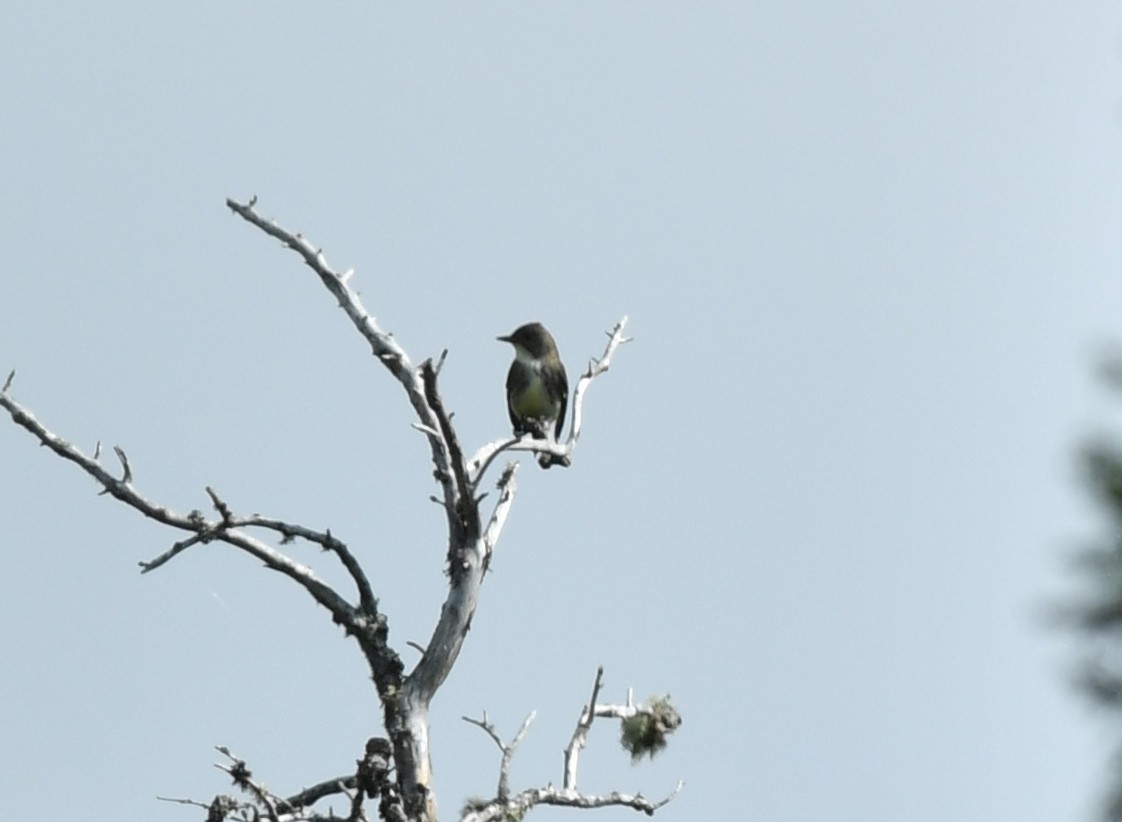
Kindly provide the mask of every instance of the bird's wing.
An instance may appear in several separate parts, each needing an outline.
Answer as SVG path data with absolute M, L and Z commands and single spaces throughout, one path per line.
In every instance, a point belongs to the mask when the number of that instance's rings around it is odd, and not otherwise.
M 561 401 L 559 413 L 555 425 L 555 438 L 559 443 L 566 416 L 568 401 L 568 381 L 562 364 L 561 368 L 556 374 L 556 379 L 550 392 L 560 397 Z
M 522 425 L 520 418 L 515 414 L 511 397 L 515 391 L 524 387 L 526 382 L 524 369 L 518 367 L 516 363 L 512 363 L 507 375 L 506 384 L 506 391 L 508 414 L 514 430 L 517 434 L 526 432 Z

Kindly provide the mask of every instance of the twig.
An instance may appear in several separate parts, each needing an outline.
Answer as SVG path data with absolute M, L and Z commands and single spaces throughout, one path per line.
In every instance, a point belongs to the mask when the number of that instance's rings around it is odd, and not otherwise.
M 511 761 L 515 752 L 525 737 L 529 728 L 536 716 L 536 711 L 532 711 L 525 719 L 509 744 L 504 744 L 493 724 L 489 721 L 485 711 L 481 720 L 477 720 L 466 716 L 460 717 L 465 721 L 480 728 L 491 737 L 502 753 L 499 778 L 497 789 L 497 800 L 502 803 L 506 803 L 509 798 L 509 773 Z
M 608 334 L 609 340 L 600 358 L 591 360 L 588 367 L 579 379 L 574 390 L 573 407 L 573 420 L 569 438 L 569 442 L 574 445 L 579 438 L 583 425 L 583 405 L 584 397 L 593 380 L 609 370 L 612 358 L 617 348 L 624 343 L 630 342 L 631 338 L 624 337 L 623 332 L 629 318 L 625 315 Z
M 175 542 L 169 550 L 149 561 L 141 561 L 137 564 L 141 567 L 141 573 L 145 574 L 160 567 L 185 550 L 197 544 L 210 542 L 213 537 L 196 534 L 186 539 Z
M 524 437 L 513 437 L 506 440 L 495 441 L 484 446 L 474 455 L 469 465 L 469 469 L 473 471 L 473 484 L 477 487 L 491 464 L 501 453 L 512 448 L 521 441 Z
M 132 472 L 126 453 L 118 446 L 114 446 L 114 451 L 123 467 L 123 474 L 121 482 L 126 485 L 132 483 Z
M 483 541 L 485 554 L 484 565 L 488 569 L 496 545 L 501 534 L 517 493 L 516 473 L 518 468 L 518 462 L 512 462 L 506 467 L 497 484 L 499 495 L 483 534 Z
M 477 719 L 464 715 L 461 716 L 462 721 L 475 725 L 483 730 L 495 743 L 499 748 L 501 752 L 504 748 L 502 740 L 494 726 L 489 720 L 485 710 L 481 719 Z
M 264 808 L 270 822 L 279 822 L 277 804 L 284 801 L 281 797 L 275 796 L 268 791 L 264 786 L 252 779 L 252 775 L 245 761 L 236 757 L 224 746 L 215 746 L 217 750 L 231 760 L 233 764 L 229 765 L 215 763 L 215 767 L 227 773 L 233 780 L 236 786 L 250 794 L 257 803 Z
M 205 491 L 211 499 L 214 507 L 221 517 L 224 527 L 229 527 L 233 519 L 232 513 L 228 505 L 220 498 L 215 490 L 210 486 L 206 486 Z
M 155 800 L 178 804 L 188 805 L 205 809 L 211 807 L 207 803 L 203 803 L 192 799 L 169 797 L 157 796 Z
M 585 747 L 588 734 L 595 717 L 595 708 L 599 692 L 602 686 L 603 672 L 603 665 L 597 671 L 589 703 L 583 710 L 570 742 L 565 751 L 565 758 L 564 789 L 568 791 L 576 791 L 578 761 L 580 750 Z

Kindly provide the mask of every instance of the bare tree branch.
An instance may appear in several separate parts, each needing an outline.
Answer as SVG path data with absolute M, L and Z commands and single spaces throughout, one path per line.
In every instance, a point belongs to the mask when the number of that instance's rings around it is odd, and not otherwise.
M 254 517 L 236 518 L 212 489 L 207 489 L 221 517 L 216 520 L 207 520 L 198 509 L 183 515 L 144 497 L 133 485 L 127 461 L 121 460 L 126 466 L 126 478 L 117 479 L 94 460 L 50 431 L 8 393 L 0 393 L 0 406 L 8 412 L 16 423 L 30 432 L 44 445 L 66 460 L 75 463 L 99 483 L 103 490 L 151 519 L 174 528 L 190 532 L 190 537 L 174 544 L 170 550 L 150 561 L 139 563 L 144 573 L 155 570 L 191 546 L 216 541 L 225 542 L 257 558 L 270 568 L 283 574 L 301 586 L 321 605 L 330 611 L 335 621 L 357 637 L 372 665 L 393 668 L 392 652 L 371 635 L 370 628 L 377 628 L 382 619 L 364 576 L 356 578 L 363 601 L 362 613 L 353 607 L 310 569 L 242 530 L 245 526 L 258 525 L 268 527 L 269 519 L 258 523 Z M 306 529 L 293 532 L 331 547 L 341 559 L 349 555 L 343 543 Z M 351 556 L 348 561 L 357 565 Z
M 414 367 L 405 351 L 390 334 L 382 330 L 363 305 L 358 295 L 349 285 L 351 271 L 340 274 L 329 266 L 321 249 L 316 248 L 300 235 L 291 233 L 274 222 L 265 220 L 255 211 L 256 197 L 245 205 L 228 198 L 225 203 L 232 211 L 299 254 L 337 300 L 356 328 L 371 346 L 372 353 L 402 385 L 415 412 L 428 437 L 438 478 L 445 490 L 446 502 L 451 500 L 451 461 L 449 451 L 439 434 L 441 427 L 428 404 L 418 369 Z
M 437 376 L 436 369 L 431 360 L 426 360 L 421 367 L 421 374 L 426 400 L 438 425 L 442 440 L 447 446 L 455 493 L 450 498 L 446 497 L 446 504 L 452 507 L 447 511 L 450 528 L 450 537 L 448 560 L 450 573 L 454 578 L 461 570 L 462 557 L 456 555 L 464 548 L 477 541 L 480 531 L 479 513 L 473 497 L 473 488 L 468 479 L 463 458 L 463 453 L 449 415 L 445 409 L 436 384 Z
M 627 705 L 601 705 L 597 703 L 603 680 L 603 667 L 597 671 L 590 700 L 583 708 L 572 738 L 565 751 L 564 782 L 562 789 L 551 785 L 524 790 L 512 796 L 508 793 L 507 776 L 514 751 L 525 735 L 534 714 L 529 716 L 510 745 L 505 745 L 484 712 L 483 720 L 461 717 L 466 721 L 481 727 L 503 751 L 498 795 L 492 800 L 473 800 L 466 804 L 461 815 L 461 822 L 487 822 L 495 820 L 521 819 L 534 805 L 545 804 L 588 809 L 614 806 L 627 807 L 651 815 L 671 801 L 684 786 L 680 780 L 674 791 L 662 800 L 652 802 L 640 794 L 629 794 L 618 792 L 602 795 L 583 795 L 576 789 L 578 756 L 581 749 L 586 745 L 588 733 L 595 718 L 603 716 L 608 717 L 632 716 L 645 710 L 633 705 L 629 692 Z
M 565 751 L 564 779 L 563 784 L 565 790 L 571 791 L 576 789 L 579 753 L 585 746 L 587 742 L 587 736 L 595 717 L 595 706 L 602 684 L 604 666 L 600 666 L 597 671 L 589 703 L 583 710 L 570 742 Z
M 504 451 L 511 450 L 522 441 L 523 437 L 513 437 L 503 440 L 498 440 L 487 444 L 478 450 L 469 462 L 469 469 L 473 471 L 473 484 L 478 487 L 485 473 L 493 461 Z M 545 443 L 544 440 L 531 441 Z
M 680 780 L 674 791 L 661 800 L 653 802 L 647 799 L 641 794 L 628 794 L 616 791 L 605 795 L 583 795 L 576 792 L 550 787 L 530 789 L 521 792 L 511 803 L 512 805 L 530 807 L 540 804 L 590 809 L 617 806 L 626 807 L 651 815 L 671 801 L 680 791 L 684 784 Z M 496 815 L 485 817 L 491 819 L 502 818 Z
M 189 537 L 174 544 L 170 550 L 152 560 L 139 563 L 144 573 L 155 570 L 189 547 L 214 541 L 224 542 L 249 554 L 297 583 L 332 614 L 333 619 L 357 639 L 371 667 L 380 694 L 398 692 L 401 687 L 401 661 L 386 642 L 386 625 L 365 575 L 344 543 L 331 535 L 261 516 L 237 517 L 211 487 L 206 490 L 220 517 L 211 521 L 196 509 L 187 514 L 178 513 L 143 496 L 132 483 L 131 468 L 121 449 L 115 449 L 125 468 L 124 477 L 118 480 L 96 461 L 49 430 L 7 392 L 0 394 L 0 406 L 8 412 L 15 423 L 29 431 L 39 442 L 66 460 L 77 465 L 96 480 L 104 491 L 153 520 L 190 533 Z M 244 531 L 249 527 L 261 527 L 289 537 L 297 536 L 317 543 L 335 554 L 349 571 L 359 590 L 360 608 L 355 608 L 310 569 Z
M 186 805 L 207 809 L 210 805 L 195 800 L 183 798 L 156 796 L 157 801 Z
M 483 538 L 485 554 L 485 568 L 489 566 L 490 560 L 507 518 L 517 493 L 516 474 L 518 467 L 518 463 L 511 463 L 506 466 L 497 484 L 499 495 L 483 534 Z
M 231 760 L 231 764 L 218 763 L 216 767 L 231 775 L 235 785 L 250 797 L 247 801 L 239 801 L 227 796 L 217 796 L 208 804 L 189 799 L 160 799 L 209 809 L 214 819 L 227 819 L 231 814 L 242 820 L 259 820 L 262 816 L 276 822 L 369 822 L 364 800 L 377 798 L 382 819 L 386 822 L 409 822 L 400 809 L 400 804 L 393 783 L 388 777 L 391 767 L 392 746 L 387 739 L 373 738 L 367 741 L 363 757 L 357 761 L 355 774 L 327 780 L 311 786 L 287 798 L 283 798 L 269 790 L 258 780 L 254 779 L 245 761 L 235 757 L 226 747 L 217 747 L 218 751 Z M 333 795 L 342 795 L 348 798 L 349 812 L 346 817 L 310 810 L 316 802 Z
M 358 781 L 354 775 L 327 780 L 311 786 L 283 800 L 283 806 L 288 809 L 300 809 L 310 807 L 320 800 L 329 796 L 342 794 L 346 791 L 355 789 Z
M 495 727 L 488 718 L 485 710 L 481 719 L 475 719 L 466 715 L 460 716 L 463 721 L 481 728 L 495 743 L 501 752 L 504 748 L 504 744 Z
M 215 749 L 231 760 L 231 765 L 216 763 L 215 767 L 225 772 L 230 776 L 237 787 L 250 795 L 255 803 L 265 809 L 267 818 L 272 822 L 280 822 L 278 815 L 277 804 L 284 800 L 272 794 L 262 785 L 254 780 L 246 762 L 236 757 L 225 746 L 217 746 Z
M 303 526 L 254 514 L 247 517 L 231 517 L 229 523 L 231 527 L 258 527 L 275 531 L 283 536 L 282 544 L 298 537 L 322 546 L 324 550 L 336 555 L 355 583 L 361 606 L 369 616 L 377 613 L 377 601 L 365 572 L 345 543 L 332 535 L 330 529 L 321 533 Z
M 288 798 L 282 798 L 266 788 L 259 780 L 254 779 L 245 761 L 235 757 L 225 746 L 217 746 L 217 750 L 230 760 L 230 764 L 216 763 L 215 767 L 228 774 L 236 786 L 249 797 L 245 800 L 238 800 L 227 795 L 218 795 L 209 804 L 190 799 L 160 797 L 156 799 L 207 809 L 207 822 L 259 822 L 262 818 L 274 822 L 369 822 L 363 807 L 362 768 L 369 761 L 369 756 L 359 761 L 360 774 L 325 781 L 310 787 Z M 353 811 L 346 817 L 311 810 L 311 806 L 325 797 L 341 794 L 347 796 Z M 383 818 L 389 822 L 407 822 L 403 817 L 388 813 Z M 378 754 L 382 765 L 379 773 L 384 775 L 388 767 L 387 761 Z M 389 751 L 388 742 L 381 740 L 385 745 L 385 754 Z
M 573 419 L 569 440 L 574 446 L 579 438 L 583 425 L 583 406 L 584 396 L 595 378 L 607 372 L 610 367 L 612 357 L 619 346 L 624 343 L 630 342 L 632 338 L 623 337 L 623 332 L 629 317 L 624 316 L 608 334 L 609 340 L 600 358 L 590 360 L 588 367 L 579 379 L 574 390 L 573 409 Z
M 497 801 L 504 803 L 509 800 L 509 773 L 511 761 L 515 752 L 525 737 L 529 728 L 536 716 L 536 711 L 532 711 L 526 718 L 509 744 L 503 743 L 494 726 L 488 719 L 485 711 L 481 720 L 477 720 L 466 716 L 460 717 L 465 721 L 481 728 L 487 733 L 500 749 L 502 753 L 497 791 Z

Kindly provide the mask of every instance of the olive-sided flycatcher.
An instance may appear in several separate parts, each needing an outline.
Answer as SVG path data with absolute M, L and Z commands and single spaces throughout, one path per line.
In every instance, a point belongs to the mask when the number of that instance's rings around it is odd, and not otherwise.
M 509 370 L 506 383 L 508 410 L 515 435 L 530 433 L 534 439 L 547 439 L 549 423 L 554 423 L 554 439 L 559 441 L 565 418 L 568 398 L 568 383 L 565 369 L 560 359 L 556 343 L 547 329 L 538 322 L 522 325 L 508 336 L 499 336 L 498 340 L 513 344 L 516 357 Z

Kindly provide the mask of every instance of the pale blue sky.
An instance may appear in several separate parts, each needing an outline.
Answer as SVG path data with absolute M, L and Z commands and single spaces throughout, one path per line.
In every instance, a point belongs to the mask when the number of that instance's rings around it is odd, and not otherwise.
M 13 393 L 56 432 L 91 450 L 97 439 L 127 450 L 139 489 L 181 511 L 205 506 L 210 483 L 235 507 L 333 529 L 366 561 L 398 642 L 426 640 L 444 592 L 444 538 L 425 449 L 402 394 L 299 259 L 224 210 L 224 197 L 260 197 L 259 210 L 322 246 L 334 266 L 352 268 L 366 304 L 418 360 L 450 348 L 442 389 L 470 449 L 507 431 L 501 387 L 510 352 L 493 338 L 535 318 L 552 328 L 573 373 L 604 346 L 602 332 L 627 313 L 634 340 L 589 395 L 587 427 L 571 470 L 522 470 L 519 495 L 461 661 L 435 703 L 433 739 L 438 797 L 447 819 L 467 795 L 493 793 L 497 752 L 458 716 L 486 709 L 508 736 L 532 708 L 539 717 L 513 767 L 514 788 L 560 781 L 561 754 L 598 664 L 607 666 L 607 698 L 671 692 L 686 721 L 659 760 L 632 768 L 607 725 L 594 729 L 581 787 L 663 795 L 682 777 L 687 788 L 658 819 L 874 822 L 1086 821 L 1104 782 L 1109 734 L 1068 688 L 1075 643 L 1043 625 L 1042 614 L 1070 584 L 1062 559 L 1101 529 L 1077 479 L 1074 451 L 1083 437 L 1117 415 L 1091 374 L 1099 345 L 1122 335 L 1122 15 L 1114 2 L 951 3 L 366 3 L 16 4 L 0 35 L 0 255 L 0 370 L 19 369 Z M 191 810 L 156 804 L 155 794 L 206 798 L 227 789 L 210 746 L 228 744 L 278 793 L 347 770 L 380 716 L 359 655 L 304 594 L 222 545 L 195 549 L 152 576 L 135 568 L 177 538 L 113 501 L 11 424 L 0 424 L 7 592 L 0 600 L 0 786 L 10 818 L 110 806 L 118 821 L 198 818 Z M 292 553 L 337 580 L 332 564 L 306 545 Z M 575 811 L 541 810 L 534 820 L 574 818 Z

